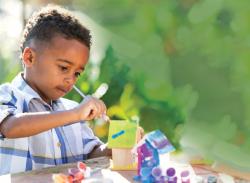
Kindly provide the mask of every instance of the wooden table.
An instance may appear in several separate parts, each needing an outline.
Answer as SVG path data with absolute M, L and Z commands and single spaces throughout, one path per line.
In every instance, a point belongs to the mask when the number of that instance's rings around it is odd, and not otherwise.
M 76 168 L 77 164 L 75 163 L 69 163 L 71 164 L 66 164 L 54 167 L 46 168 L 40 170 L 36 170 L 28 172 L 20 173 L 11 175 L 11 183 L 49 183 L 53 182 L 52 179 L 52 174 L 59 173 L 69 174 L 68 173 L 68 168 Z M 119 183 L 128 182 L 133 182 L 133 176 L 137 175 L 136 174 L 136 171 L 112 171 L 109 169 L 110 165 L 110 159 L 107 157 L 102 157 L 98 158 L 91 159 L 84 161 L 86 165 L 93 169 L 97 168 L 101 168 L 104 173 L 107 176 L 105 177 L 104 178 L 102 174 L 101 176 L 101 172 L 95 174 L 95 176 L 104 179 L 108 180 L 108 176 L 112 176 L 112 178 L 119 179 Z
M 98 182 L 100 182 L 105 183 L 104 179 L 108 183 L 112 182 L 111 179 L 115 182 L 122 183 L 130 182 L 134 182 L 133 177 L 137 174 L 136 171 L 112 171 L 109 169 L 110 165 L 110 159 L 107 157 L 102 157 L 98 158 L 91 159 L 84 161 L 85 162 L 87 166 L 91 167 L 93 169 L 99 168 L 100 171 L 96 172 L 94 176 L 98 178 L 103 180 Z M 13 174 L 10 175 L 11 179 L 11 183 L 52 183 L 52 174 L 58 173 L 62 173 L 67 174 L 68 168 L 76 168 L 76 163 L 72 163 L 70 164 L 66 164 L 54 167 L 46 168 L 40 170 L 36 170 L 28 172 Z M 194 169 L 196 174 L 201 176 L 205 178 L 209 175 L 218 175 L 218 171 L 226 173 L 230 174 L 227 172 L 229 171 L 223 171 L 223 169 L 217 170 L 212 169 L 209 167 L 204 166 L 200 165 L 200 166 L 196 165 L 198 166 L 193 166 Z M 235 179 L 235 183 L 246 183 L 250 182 L 248 178 L 248 174 L 242 174 L 247 177 L 246 178 L 245 180 Z M 236 175 L 232 174 L 230 175 L 234 176 Z M 0 182 L 2 182 L 1 180 L 0 178 Z

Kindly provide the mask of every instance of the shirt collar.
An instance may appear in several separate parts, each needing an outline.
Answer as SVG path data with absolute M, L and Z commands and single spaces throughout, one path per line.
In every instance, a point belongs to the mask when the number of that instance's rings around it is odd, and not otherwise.
M 31 88 L 29 84 L 25 81 L 23 77 L 22 78 L 23 73 L 22 72 L 20 73 L 12 80 L 11 84 L 16 88 L 21 91 L 25 94 L 25 96 L 27 103 L 31 102 L 29 101 L 33 99 L 38 99 L 44 103 L 47 104 L 39 95 L 35 90 Z M 57 103 L 61 101 L 59 100 L 55 100 L 57 101 L 53 101 L 53 103 Z

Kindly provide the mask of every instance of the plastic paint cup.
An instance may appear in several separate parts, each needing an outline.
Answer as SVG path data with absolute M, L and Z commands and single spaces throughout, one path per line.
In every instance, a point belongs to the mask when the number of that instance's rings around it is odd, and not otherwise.
M 140 173 L 143 178 L 146 178 L 150 176 L 151 174 L 151 168 L 141 168 L 141 172 Z
M 217 178 L 214 176 L 208 176 L 207 181 L 207 183 L 217 183 Z
M 190 177 L 189 176 L 190 174 L 188 170 L 184 170 L 186 171 L 182 171 L 181 174 L 181 179 L 182 183 L 190 183 Z
M 167 178 L 168 183 L 176 183 L 177 181 L 177 177 L 175 176 L 176 172 L 177 171 L 173 168 L 168 168 L 166 172 Z
M 161 177 L 162 173 L 162 169 L 159 167 L 155 167 L 152 169 L 152 173 L 151 173 L 153 177 L 157 178 L 156 179 Z
M 166 175 L 169 177 L 173 177 L 174 176 L 176 172 L 174 168 L 168 168 L 166 172 Z

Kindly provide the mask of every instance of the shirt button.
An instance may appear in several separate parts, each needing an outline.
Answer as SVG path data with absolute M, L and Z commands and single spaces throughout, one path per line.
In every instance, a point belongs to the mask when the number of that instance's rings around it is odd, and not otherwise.
M 59 142 L 57 142 L 57 146 L 60 147 L 61 145 L 61 143 Z

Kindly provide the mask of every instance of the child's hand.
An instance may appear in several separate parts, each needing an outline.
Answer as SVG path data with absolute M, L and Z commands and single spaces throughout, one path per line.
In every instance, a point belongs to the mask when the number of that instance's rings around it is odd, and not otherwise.
M 84 98 L 84 99 L 75 109 L 78 115 L 80 120 L 91 120 L 95 118 L 101 117 L 106 114 L 106 107 L 103 101 L 100 100 L 96 98 L 89 95 Z
M 136 138 L 137 136 L 136 141 L 137 143 L 143 138 L 144 134 L 144 130 L 140 125 L 137 129 L 137 134 Z

